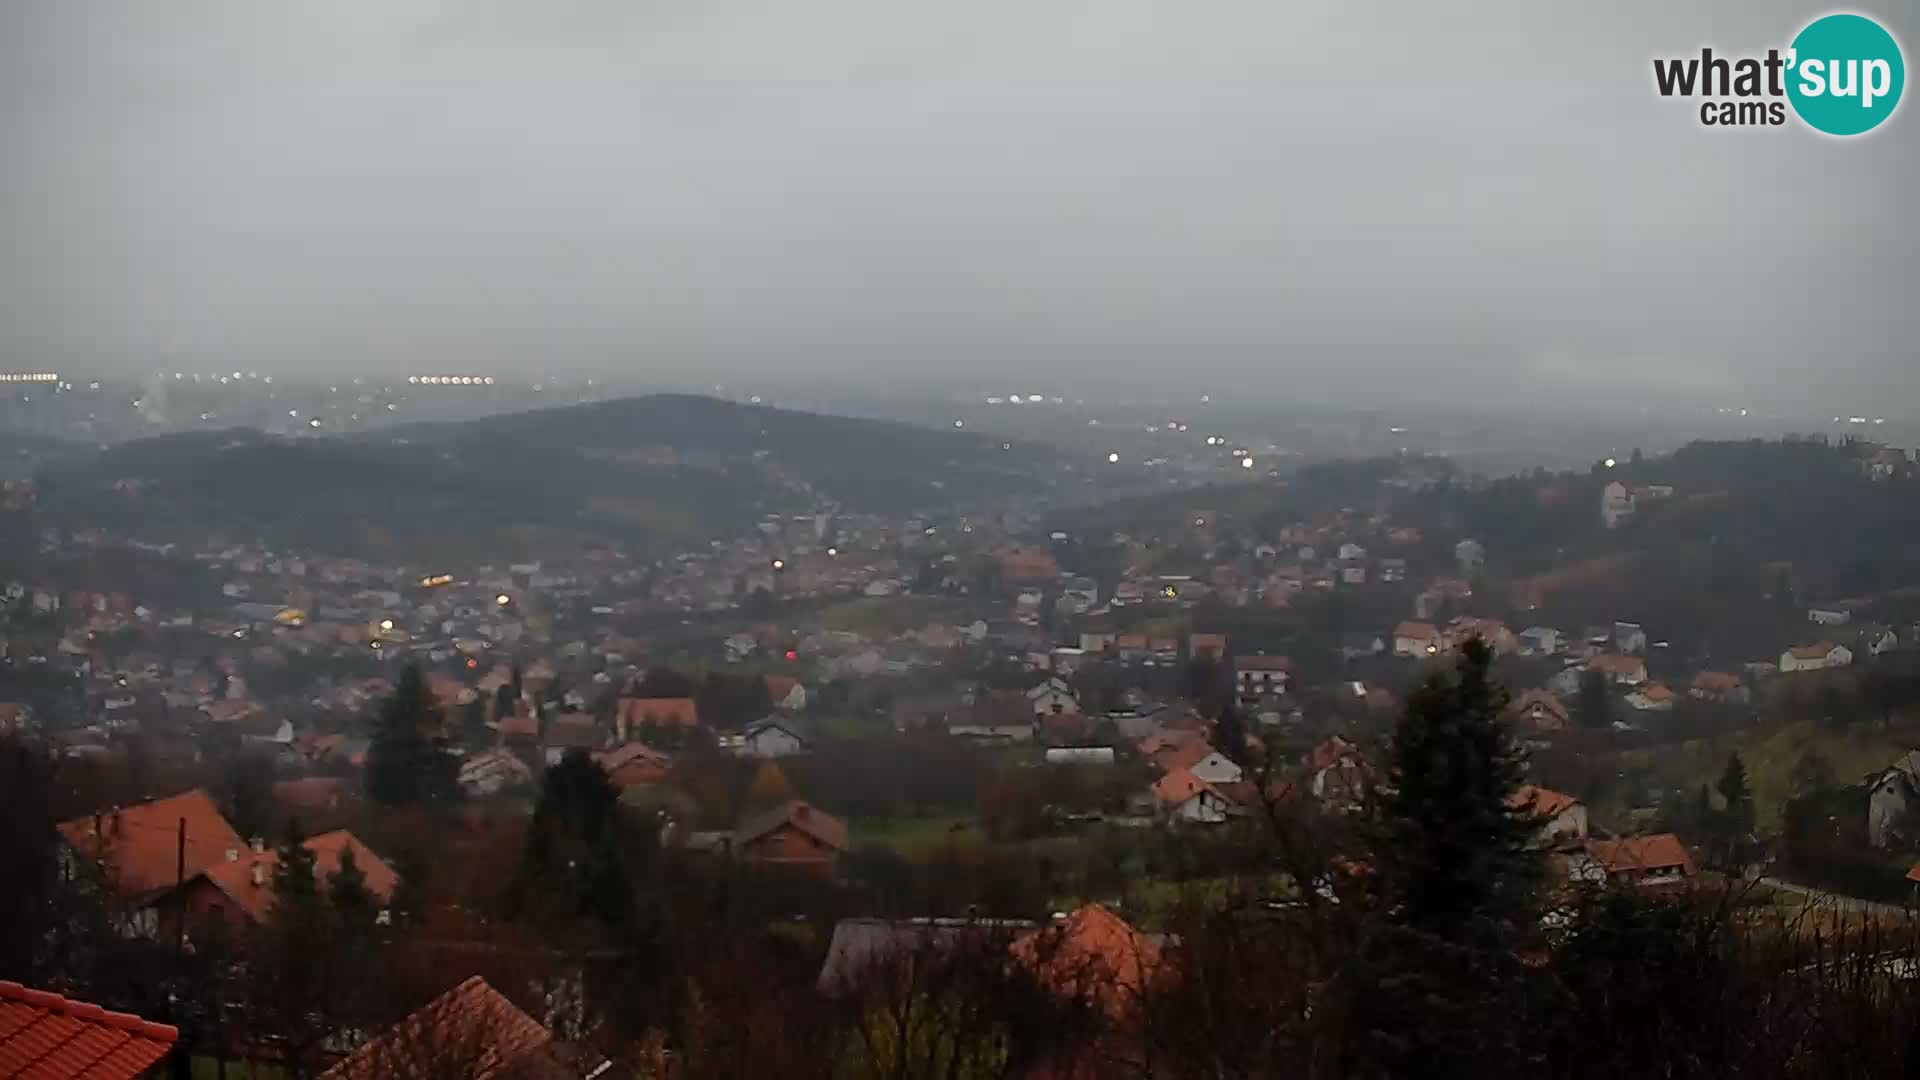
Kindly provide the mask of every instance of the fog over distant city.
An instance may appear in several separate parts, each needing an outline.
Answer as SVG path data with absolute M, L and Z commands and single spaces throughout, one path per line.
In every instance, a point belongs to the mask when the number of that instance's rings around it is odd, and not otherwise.
M 132 375 L 164 369 L 345 373 L 444 369 L 617 375 L 664 384 L 722 377 L 957 385 L 1002 376 L 1170 387 L 1199 380 L 1245 399 L 1348 401 L 1648 401 L 1903 409 L 1915 401 L 1920 221 L 1912 196 L 1920 150 L 1913 104 L 1869 137 L 1835 141 L 1797 126 L 1718 130 L 1654 90 L 1648 60 L 1713 47 L 1750 54 L 1783 45 L 1820 8 L 1768 0 L 1737 5 L 1315 4 L 977 0 L 971 3 L 338 0 L 324 4 L 15 0 L 0 18 L 0 368 Z

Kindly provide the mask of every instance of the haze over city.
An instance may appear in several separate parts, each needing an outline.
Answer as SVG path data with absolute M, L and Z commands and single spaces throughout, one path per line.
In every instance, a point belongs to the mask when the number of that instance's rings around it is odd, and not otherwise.
M 625 377 L 645 386 L 766 378 L 966 387 L 995 376 L 1039 375 L 1055 393 L 1089 382 L 1155 392 L 1203 381 L 1245 398 L 1367 405 L 1479 400 L 1849 408 L 1914 402 L 1918 214 L 1909 195 L 1920 150 L 1911 115 L 1852 143 L 1791 129 L 1713 130 L 1653 92 L 1648 59 L 1700 48 L 1759 51 L 1784 42 L 1809 12 L 1785 1 L 1696 10 L 1646 2 L 1577 10 L 1504 2 L 1461 12 L 1408 2 L 1355 7 L 1162 3 L 754 4 L 344 2 L 299 8 L 202 2 L 64 4 L 29 0 L 0 10 L 0 353 L 7 368 L 105 375 L 230 368 L 319 375 L 449 369 Z

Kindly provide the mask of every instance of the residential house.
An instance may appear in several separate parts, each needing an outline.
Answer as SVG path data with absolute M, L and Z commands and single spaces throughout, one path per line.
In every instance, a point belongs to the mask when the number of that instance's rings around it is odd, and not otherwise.
M 1588 819 L 1587 808 L 1581 801 L 1570 796 L 1550 789 L 1528 784 L 1520 786 L 1509 799 L 1509 805 L 1519 811 L 1538 818 L 1541 823 L 1539 838 L 1543 846 L 1556 846 L 1567 841 L 1582 841 L 1588 838 Z
M 1026 691 L 1030 711 L 1036 719 L 1046 716 L 1080 712 L 1080 707 L 1073 689 L 1062 678 L 1052 677 Z
M 136 1080 L 161 1076 L 179 1035 L 177 1027 L 148 1021 L 132 1014 L 112 1011 L 52 992 L 28 988 L 14 981 L 0 981 L 0 1071 L 11 1078 L 49 1078 L 83 1077 L 87 1080 Z
M 1644 654 L 1647 648 L 1648 638 L 1640 624 L 1632 622 L 1616 621 L 1612 629 L 1612 640 L 1615 651 L 1624 654 Z
M 1335 734 L 1314 747 L 1304 758 L 1303 769 L 1306 791 L 1330 809 L 1350 810 L 1358 807 L 1372 779 L 1372 769 L 1354 744 Z
M 1781 655 L 1779 670 L 1783 673 L 1814 671 L 1847 666 L 1851 664 L 1853 657 L 1851 650 L 1828 641 L 1821 641 L 1810 645 L 1791 648 Z
M 1615 480 L 1606 484 L 1602 491 L 1601 514 L 1605 526 L 1611 530 L 1632 517 L 1636 509 L 1635 493 L 1630 486 L 1621 481 Z
M 1838 607 L 1816 607 L 1809 610 L 1808 618 L 1811 623 L 1823 626 L 1837 626 L 1847 624 L 1852 618 L 1851 612 L 1844 608 Z
M 1108 746 L 1064 746 L 1062 747 L 1049 747 L 1044 751 L 1043 760 L 1046 765 L 1111 765 L 1116 762 L 1115 748 Z
M 748 725 L 743 732 L 739 753 L 743 756 L 767 759 L 790 756 L 806 752 L 811 739 L 798 721 L 780 716 L 769 716 Z
M 66 847 L 67 858 L 91 861 L 101 868 L 105 885 L 117 899 L 135 909 L 144 908 L 154 896 L 248 848 L 246 843 L 223 816 L 205 790 L 197 788 L 169 797 L 112 809 L 61 823 L 56 827 Z M 138 929 L 152 929 L 142 919 Z
M 1523 631 L 1517 636 L 1521 654 L 1528 656 L 1551 656 L 1557 654 L 1564 644 L 1564 636 L 1556 629 L 1534 625 Z
M 1457 566 L 1463 576 L 1471 577 L 1485 563 L 1486 555 L 1484 545 L 1474 539 L 1464 539 L 1453 546 Z
M 783 675 L 767 675 L 765 680 L 771 702 L 775 708 L 795 712 L 804 710 L 808 703 L 808 689 L 796 679 Z
M 1015 961 L 1031 971 L 1039 985 L 1067 1001 L 1090 1001 L 1112 1021 L 1119 1022 L 1137 1007 L 1143 993 L 1162 972 L 1162 940 L 1140 932 L 1100 904 L 1090 904 L 1056 920 L 1052 925 L 1015 939 L 1009 950 Z M 1045 1070 L 1047 1076 L 1071 1077 L 1096 1076 L 1104 1070 L 1080 1068 Z
M 1672 833 L 1613 839 L 1587 838 L 1582 851 L 1568 860 L 1569 877 L 1576 882 L 1624 884 L 1652 893 L 1665 893 L 1684 889 L 1697 873 L 1695 863 L 1684 844 Z
M 731 848 L 739 857 L 758 865 L 791 869 L 822 876 L 831 876 L 836 872 L 839 860 L 849 849 L 847 829 L 843 822 L 803 801 L 794 800 L 749 819 L 731 835 Z
M 1650 682 L 1638 687 L 1626 695 L 1625 700 L 1630 707 L 1642 711 L 1672 711 L 1678 698 L 1677 694 L 1661 682 Z
M 1441 636 L 1437 628 L 1429 622 L 1408 620 L 1400 623 L 1393 630 L 1393 655 L 1405 657 L 1424 657 L 1438 652 L 1441 644 Z
M 919 917 L 905 919 L 848 918 L 837 921 L 815 983 L 817 992 L 832 999 L 855 993 L 925 957 L 950 954 L 957 950 L 1007 949 L 1017 940 L 1040 928 L 1032 920 L 967 917 Z
M 1233 657 L 1234 674 L 1239 698 L 1243 702 L 1256 702 L 1264 696 L 1284 693 L 1287 689 L 1293 666 L 1291 659 L 1284 656 L 1248 655 Z
M 610 1068 L 598 1053 L 565 1043 L 493 988 L 482 977 L 475 974 L 412 1013 L 388 1031 L 362 1045 L 321 1074 L 319 1080 L 386 1080 L 392 1078 L 435 1076 L 490 1078 L 533 1078 L 598 1077 Z
M 1219 662 L 1227 656 L 1227 636 L 1223 634 L 1205 633 L 1192 633 L 1188 639 L 1188 652 L 1192 658 L 1199 659 L 1205 656 Z
M 1379 566 L 1379 580 L 1384 583 L 1395 583 L 1402 582 L 1406 579 L 1407 569 L 1407 561 L 1403 558 L 1394 557 L 1381 559 Z
M 1716 703 L 1742 705 L 1747 703 L 1750 696 L 1748 689 L 1737 675 L 1722 672 L 1703 671 L 1696 674 L 1688 691 L 1689 695 L 1699 700 Z
M 1216 787 L 1185 769 L 1175 769 L 1168 772 L 1151 786 L 1150 793 L 1160 816 L 1172 822 L 1213 824 L 1226 821 L 1234 807 Z
M 1081 632 L 1080 637 L 1080 648 L 1087 654 L 1105 653 L 1113 649 L 1118 635 L 1110 632 Z
M 641 727 L 668 728 L 694 728 L 700 726 L 697 705 L 694 698 L 647 698 L 630 696 L 619 698 L 616 708 L 615 725 L 616 741 L 623 742 L 636 738 Z
M 608 740 L 592 715 L 580 713 L 560 713 L 547 718 L 541 737 L 544 761 L 550 766 L 560 764 L 568 753 L 577 751 L 589 753 L 604 746 Z
M 1587 670 L 1599 673 L 1609 681 L 1618 685 L 1634 686 L 1645 682 L 1648 678 L 1645 661 L 1641 657 L 1613 654 L 1600 654 L 1592 658 L 1587 665 Z
M 662 783 L 671 773 L 672 759 L 668 754 L 635 740 L 595 754 L 595 760 L 607 774 L 614 786 L 622 792 Z
M 155 901 L 162 926 L 178 926 L 182 918 L 189 933 L 200 931 L 217 922 L 234 935 L 251 926 L 265 925 L 275 901 L 273 879 L 279 856 L 277 850 L 257 845 L 230 854 Z M 323 888 L 340 869 L 348 851 L 377 907 L 385 908 L 400 881 L 392 867 L 345 829 L 310 837 L 302 845 L 313 857 L 315 879 Z
M 1184 769 L 1210 784 L 1233 784 L 1242 780 L 1244 771 L 1241 766 L 1201 739 L 1190 739 L 1153 755 L 1154 762 L 1168 772 Z
M 1343 660 L 1360 660 L 1380 655 L 1388 650 L 1385 638 L 1377 634 L 1362 632 L 1347 632 L 1340 635 L 1339 648 Z
M 1915 807 L 1920 805 L 1920 749 L 1908 753 L 1880 772 L 1874 779 L 1869 791 L 1867 829 L 1871 846 L 1883 848 L 1916 835 L 1911 815 Z
M 497 794 L 503 791 L 530 786 L 534 780 L 532 768 L 518 755 L 503 749 L 489 749 L 470 754 L 461 759 L 456 782 L 468 797 L 481 798 Z
M 1533 731 L 1550 732 L 1565 730 L 1570 724 L 1569 710 L 1563 701 L 1553 693 L 1542 689 L 1530 689 L 1523 692 L 1512 701 L 1509 711 L 1518 721 Z
M 1864 652 L 1870 656 L 1880 656 L 1897 648 L 1899 643 L 1898 636 L 1891 628 L 1882 624 L 1869 624 L 1859 627 L 1856 633 L 1857 647 L 1856 652 Z

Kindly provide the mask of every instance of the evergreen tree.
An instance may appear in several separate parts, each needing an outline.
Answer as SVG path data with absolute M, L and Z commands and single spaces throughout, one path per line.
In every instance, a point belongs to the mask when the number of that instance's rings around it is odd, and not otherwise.
M 427 733 L 439 723 L 438 705 L 416 666 L 409 665 L 402 673 L 394 692 L 382 706 L 368 751 L 366 771 L 369 795 L 377 802 L 389 805 L 412 804 L 450 797 L 453 793 L 453 762 L 440 752 Z
M 1398 896 L 1402 921 L 1409 927 L 1444 938 L 1459 938 L 1476 922 L 1511 926 L 1534 918 L 1544 866 L 1534 844 L 1536 825 L 1508 802 L 1523 779 L 1524 756 L 1501 717 L 1508 700 L 1505 690 L 1489 679 L 1492 650 L 1478 639 L 1467 642 L 1453 671 L 1435 673 L 1411 696 L 1394 738 L 1379 818 L 1379 854 L 1386 881 Z
M 1743 761 L 1737 751 L 1731 754 L 1716 787 L 1725 802 L 1726 824 L 1734 842 L 1742 841 L 1753 832 L 1755 824 L 1753 799 Z
M 1234 762 L 1244 767 L 1249 766 L 1251 756 L 1246 729 L 1237 709 L 1230 704 L 1222 708 L 1214 730 L 1214 745 L 1221 753 Z
M 364 872 L 358 866 L 353 847 L 348 844 L 342 851 L 339 867 L 328 879 L 328 897 L 336 917 L 344 929 L 355 932 L 364 932 L 373 925 L 378 906 L 366 883 Z
M 272 877 L 276 910 L 287 904 L 309 904 L 319 898 L 315 853 L 305 844 L 306 836 L 298 820 L 289 821 L 284 841 L 277 851 Z
M 514 899 L 520 911 L 538 910 L 561 922 L 587 916 L 608 927 L 621 926 L 632 912 L 632 889 L 627 870 L 627 849 L 644 841 L 622 829 L 619 793 L 603 769 L 583 751 L 569 751 L 560 763 L 547 769 L 529 830 Z
M 1577 725 L 1592 729 L 1603 729 L 1611 726 L 1612 720 L 1612 701 L 1603 675 L 1596 671 L 1583 672 L 1580 678 L 1574 712 Z
M 1466 643 L 1451 670 L 1435 672 L 1411 696 L 1393 739 L 1383 792 L 1374 803 L 1371 823 L 1380 907 L 1368 918 L 1356 951 L 1341 973 L 1334 1003 L 1346 1031 L 1341 1075 L 1384 1076 L 1516 1075 L 1537 1063 L 1525 1042 L 1525 1013 L 1542 997 L 1533 975 L 1517 957 L 1537 938 L 1544 862 L 1535 845 L 1537 822 L 1509 802 L 1521 781 L 1524 758 L 1501 718 L 1508 695 L 1488 677 L 1493 652 L 1478 639 Z

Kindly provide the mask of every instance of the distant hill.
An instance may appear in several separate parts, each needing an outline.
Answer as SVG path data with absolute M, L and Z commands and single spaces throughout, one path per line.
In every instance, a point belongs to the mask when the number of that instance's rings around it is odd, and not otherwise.
M 805 510 L 826 501 L 848 511 L 940 512 L 998 497 L 1038 491 L 1057 458 L 1048 450 L 1003 445 L 969 434 L 744 405 L 695 396 L 659 395 L 337 437 L 282 438 L 247 429 L 173 435 L 127 443 L 43 470 L 41 506 L 51 521 L 72 527 L 92 525 L 152 536 L 210 534 L 301 541 L 319 550 L 372 554 L 509 554 L 566 539 L 616 542 L 659 550 L 738 532 L 766 512 Z

